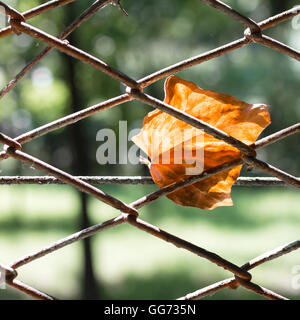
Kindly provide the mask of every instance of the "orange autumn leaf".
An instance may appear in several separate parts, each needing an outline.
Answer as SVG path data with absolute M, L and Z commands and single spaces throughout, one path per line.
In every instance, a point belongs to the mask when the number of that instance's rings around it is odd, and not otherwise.
M 193 174 L 199 174 L 203 171 L 223 164 L 239 158 L 241 154 L 239 150 L 232 146 L 205 133 L 166 113 L 157 109 L 148 114 L 144 119 L 142 131 L 132 138 L 133 142 L 141 148 L 151 159 L 150 172 L 154 181 L 158 186 L 162 187 L 186 178 Z M 170 76 L 165 83 L 165 97 L 164 102 L 185 112 L 221 130 L 248 145 L 253 144 L 260 134 L 270 123 L 270 117 L 267 106 L 262 104 L 251 105 L 228 95 L 202 89 L 191 82 L 183 80 L 175 76 Z M 180 205 L 196 207 L 203 209 L 213 209 L 219 206 L 229 206 L 233 204 L 230 195 L 232 186 L 238 177 L 242 166 L 237 166 L 195 183 L 170 193 L 167 197 Z

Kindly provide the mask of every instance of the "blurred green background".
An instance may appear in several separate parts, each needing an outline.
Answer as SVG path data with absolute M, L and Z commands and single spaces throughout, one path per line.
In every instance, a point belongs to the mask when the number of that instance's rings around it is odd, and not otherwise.
M 230 276 L 228 272 L 200 258 L 144 233 L 129 225 L 121 225 L 46 256 L 19 269 L 19 279 L 51 295 L 64 299 L 173 299 Z M 196 0 L 166 0 L 162 1 L 122 0 L 129 16 L 125 17 L 117 7 L 108 5 L 85 23 L 68 38 L 70 43 L 102 59 L 109 64 L 136 79 L 187 58 L 204 52 L 241 37 L 243 29 L 236 21 Z M 167 231 L 214 252 L 239 265 L 266 251 L 299 238 L 299 196 L 296 189 L 290 187 L 262 188 L 234 187 L 232 193 L 234 206 L 206 211 L 178 206 L 164 197 L 141 210 L 141 218 Z M 102 203 L 79 193 L 70 186 L 42 185 L 25 185 L 21 186 L 0 186 L 0 263 L 8 264 L 18 258 L 90 225 L 115 217 L 119 212 Z M 0 131 L 14 137 L 68 114 L 100 102 L 124 92 L 124 86 L 88 65 L 53 50 L 9 93 L 0 100 Z M 270 105 L 272 124 L 263 132 L 264 136 L 298 122 L 300 115 L 300 99 L 299 94 L 300 64 L 285 55 L 255 43 L 176 74 L 204 88 L 233 95 L 250 103 L 264 103 Z M 96 160 L 96 151 L 100 144 L 95 137 L 101 128 L 111 128 L 118 134 L 119 120 L 128 120 L 128 130 L 141 127 L 143 118 L 152 109 L 138 102 L 130 102 L 92 116 L 75 124 L 53 132 L 24 145 L 24 151 L 74 175 L 149 175 L 147 167 L 142 165 L 99 165 Z M 46 45 L 24 34 L 17 36 L 13 35 L 0 39 L 0 90 L 30 61 Z M 300 289 L 293 288 L 293 267 L 300 264 L 299 253 L 294 252 L 252 270 L 253 281 L 290 298 L 300 299 Z M 259 151 L 259 158 L 299 177 L 300 167 L 299 159 L 300 151 L 298 137 L 294 135 Z M 94 1 L 78 1 L 31 19 L 30 23 L 52 34 L 56 35 Z M 244 14 L 258 21 L 296 6 L 300 1 L 260 0 L 225 1 Z M 264 32 L 300 51 L 300 20 L 294 18 Z M 155 186 L 106 186 L 100 189 L 128 203 L 156 189 Z M 1 175 L 42 175 L 42 173 L 11 159 L 0 162 Z M 227 289 L 205 299 L 260 299 L 257 295 L 241 288 L 236 290 Z M 22 12 L 47 1 L 5 1 Z M 0 291 L 0 299 L 29 299 L 26 295 L 10 288 Z M 145 91 L 163 100 L 163 79 L 148 87 Z M 264 176 L 260 171 L 243 171 L 241 175 Z

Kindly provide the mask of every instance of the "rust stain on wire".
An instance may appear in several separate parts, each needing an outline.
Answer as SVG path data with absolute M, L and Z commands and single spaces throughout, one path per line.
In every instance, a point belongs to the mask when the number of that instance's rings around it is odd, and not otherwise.
M 65 5 L 71 2 L 76 1 L 74 0 L 52 0 L 54 1 L 49 1 L 43 4 L 31 9 L 27 11 L 22 14 L 26 20 L 41 14 L 57 7 Z M 1 30 L 0 31 L 0 38 L 5 37 L 8 35 L 13 33 L 12 29 L 10 26 Z
M 77 178 L 90 184 L 95 185 L 141 185 L 155 185 L 155 184 L 151 176 L 74 176 Z M 2 176 L 0 179 L 0 185 L 14 185 L 33 184 L 44 185 L 53 184 L 57 184 L 61 185 L 66 183 L 54 177 L 50 176 Z M 267 177 L 239 177 L 234 185 L 239 186 L 289 186 L 289 184 L 277 178 Z
M 213 284 L 179 298 L 183 300 L 198 299 L 214 293 L 225 288 L 234 288 L 241 286 L 269 299 L 283 300 L 288 299 L 251 281 L 251 275 L 248 271 L 260 265 L 300 248 L 300 239 L 265 253 L 251 260 L 240 267 L 216 254 L 165 231 L 138 218 L 138 209 L 178 189 L 237 165 L 244 163 L 268 173 L 274 177 L 240 177 L 235 185 L 244 186 L 291 186 L 300 187 L 300 179 L 256 158 L 255 150 L 274 143 L 300 131 L 300 122 L 270 135 L 249 146 L 214 127 L 202 121 L 176 109 L 153 97 L 144 93 L 142 89 L 157 81 L 177 72 L 194 66 L 255 42 L 300 61 L 300 52 L 274 39 L 264 35 L 262 31 L 300 14 L 300 5 L 257 23 L 221 1 L 215 0 L 200 0 L 205 4 L 225 14 L 245 27 L 245 31 L 243 37 L 222 46 L 154 72 L 137 81 L 99 59 L 63 40 L 83 23 L 89 19 L 107 4 L 114 3 L 127 15 L 119 0 L 97 0 L 77 17 L 57 38 L 27 23 L 27 20 L 55 8 L 74 2 L 76 0 L 52 0 L 22 13 L 0 1 L 5 12 L 10 18 L 10 26 L 0 30 L 0 39 L 13 33 L 18 34 L 25 33 L 49 45 L 26 65 L 0 92 L 0 99 L 4 96 L 44 57 L 52 50 L 56 49 L 92 66 L 128 87 L 125 93 L 38 127 L 15 138 L 10 137 L 0 132 L 0 142 L 5 146 L 0 153 L 0 161 L 12 157 L 44 172 L 49 176 L 29 177 L 0 177 L 0 185 L 23 184 L 68 184 L 92 196 L 121 211 L 121 215 L 73 234 L 15 260 L 10 266 L 0 264 L 0 271 L 5 272 L 7 284 L 37 299 L 53 300 L 53 297 L 27 285 L 16 279 L 18 275 L 16 269 L 75 242 L 121 224 L 127 223 L 156 237 L 208 260 L 217 265 L 233 273 L 234 277 Z M 207 170 L 201 174 L 159 189 L 129 204 L 124 203 L 93 186 L 104 184 L 154 184 L 151 177 L 79 177 L 73 176 L 39 159 L 21 151 L 24 143 L 102 111 L 135 99 L 139 100 L 153 107 L 158 108 L 197 128 L 203 129 L 210 134 L 239 149 L 242 153 L 241 158 L 221 166 Z

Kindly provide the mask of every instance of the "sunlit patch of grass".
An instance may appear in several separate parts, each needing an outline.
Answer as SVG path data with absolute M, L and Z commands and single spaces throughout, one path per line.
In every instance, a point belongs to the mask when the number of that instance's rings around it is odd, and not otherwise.
M 30 186 L 22 185 L 20 186 L 1 186 L 0 195 L 1 212 L 0 217 L 0 229 L 4 232 L 11 232 L 10 229 L 16 229 L 15 232 L 22 231 L 21 227 L 36 229 L 41 229 L 48 228 L 52 225 L 57 229 L 73 227 L 74 221 L 77 217 L 79 212 L 79 199 L 75 191 L 71 187 L 65 186 L 44 185 L 40 186 Z M 21 229 L 16 228 L 17 226 Z
M 282 188 L 259 188 L 255 190 L 246 188 L 233 188 L 233 196 L 235 203 L 234 207 L 220 208 L 210 212 L 178 206 L 165 197 L 141 209 L 141 218 L 167 231 L 206 249 L 216 253 L 238 265 L 242 264 L 259 255 L 298 238 L 299 235 L 296 192 L 292 189 Z M 106 230 L 92 237 L 92 242 L 95 273 L 101 288 L 99 292 L 102 298 L 121 299 L 151 299 L 176 298 L 207 285 L 232 276 L 228 272 L 206 260 L 158 239 L 127 224 Z M 19 186 L 15 187 L 3 187 L 0 194 L 2 206 L 0 221 L 0 234 L 1 263 L 8 264 L 20 257 L 78 231 L 79 219 L 79 201 L 74 190 L 68 186 Z M 46 256 L 19 269 L 19 279 L 41 290 L 60 298 L 80 298 L 83 262 L 83 247 L 81 242 L 66 247 Z M 297 251 L 258 267 L 252 271 L 254 282 L 276 291 L 291 298 L 299 298 L 300 293 L 291 287 L 292 266 L 299 264 Z M 156 186 L 101 186 L 104 191 L 117 197 L 128 203 L 156 189 Z M 118 211 L 89 196 L 89 209 L 92 223 L 99 223 L 119 215 Z M 243 289 L 233 290 L 229 289 L 209 298 L 231 299 L 236 298 L 257 299 L 257 296 Z M 24 295 L 19 295 L 16 290 L 9 289 L 0 292 L 0 299 L 11 297 L 22 300 Z
M 33 287 L 34 287 L 51 295 L 58 296 L 65 298 L 76 298 L 80 291 L 80 282 L 78 278 L 80 275 L 80 271 L 82 260 L 81 249 L 80 251 L 81 244 L 77 243 L 45 256 L 21 267 L 17 269 L 19 274 L 18 279 Z M 64 233 L 60 232 L 45 232 L 33 231 L 27 232 L 24 230 L 23 232 L 13 233 L 9 235 L 5 234 L 0 236 L 1 257 L 1 263 L 5 264 L 9 264 L 50 244 L 70 234 L 68 232 Z M 4 291 L 1 295 L 4 296 Z

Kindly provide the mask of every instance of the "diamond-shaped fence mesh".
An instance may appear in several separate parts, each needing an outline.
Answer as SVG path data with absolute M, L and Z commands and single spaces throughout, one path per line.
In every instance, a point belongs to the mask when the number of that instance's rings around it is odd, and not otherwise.
M 18 34 L 24 33 L 47 44 L 49 46 L 29 62 L 20 72 L 0 93 L 0 98 L 10 91 L 26 73 L 54 48 L 62 52 L 90 65 L 120 82 L 126 86 L 126 93 L 64 117 L 25 133 L 14 139 L 0 132 L 0 142 L 5 145 L 0 155 L 0 161 L 11 157 L 40 170 L 50 176 L 38 177 L 4 177 L 0 179 L 0 184 L 66 183 L 121 211 L 120 215 L 112 219 L 80 231 L 18 259 L 9 265 L 0 265 L 0 270 L 7 284 L 37 299 L 54 299 L 54 298 L 18 280 L 17 275 L 18 268 L 75 242 L 126 222 L 160 239 L 208 260 L 212 263 L 231 272 L 233 277 L 213 284 L 183 296 L 178 299 L 198 299 L 214 293 L 225 288 L 234 288 L 241 286 L 270 299 L 287 299 L 282 296 L 251 281 L 250 270 L 262 264 L 300 248 L 300 240 L 289 243 L 259 256 L 239 266 L 214 253 L 165 231 L 140 219 L 138 209 L 178 189 L 238 165 L 243 164 L 259 169 L 273 176 L 275 178 L 238 178 L 237 185 L 291 185 L 300 188 L 300 179 L 256 158 L 256 150 L 300 131 L 300 123 L 296 124 L 261 139 L 249 146 L 214 127 L 183 112 L 143 92 L 143 88 L 170 75 L 255 42 L 280 52 L 299 62 L 300 52 L 264 34 L 263 31 L 299 14 L 300 5 L 258 23 L 238 12 L 220 1 L 212 0 L 201 0 L 206 4 L 236 20 L 246 28 L 244 34 L 240 39 L 199 55 L 177 63 L 147 76 L 137 81 L 90 54 L 83 51 L 69 43 L 65 38 L 100 9 L 110 3 L 116 4 L 126 14 L 118 0 L 97 0 L 77 18 L 56 38 L 46 32 L 27 23 L 30 18 L 67 4 L 75 0 L 53 0 L 21 13 L 0 1 L 1 11 L 9 16 L 9 26 L 0 30 L 0 39 L 13 33 Z M 125 203 L 93 186 L 99 183 L 123 183 L 127 184 L 152 183 L 151 177 L 108 178 L 102 177 L 81 177 L 73 176 L 45 162 L 22 151 L 22 145 L 48 133 L 102 111 L 134 99 L 161 110 L 229 144 L 239 149 L 242 155 L 240 159 L 227 163 L 181 181 L 159 189 L 129 204 Z

